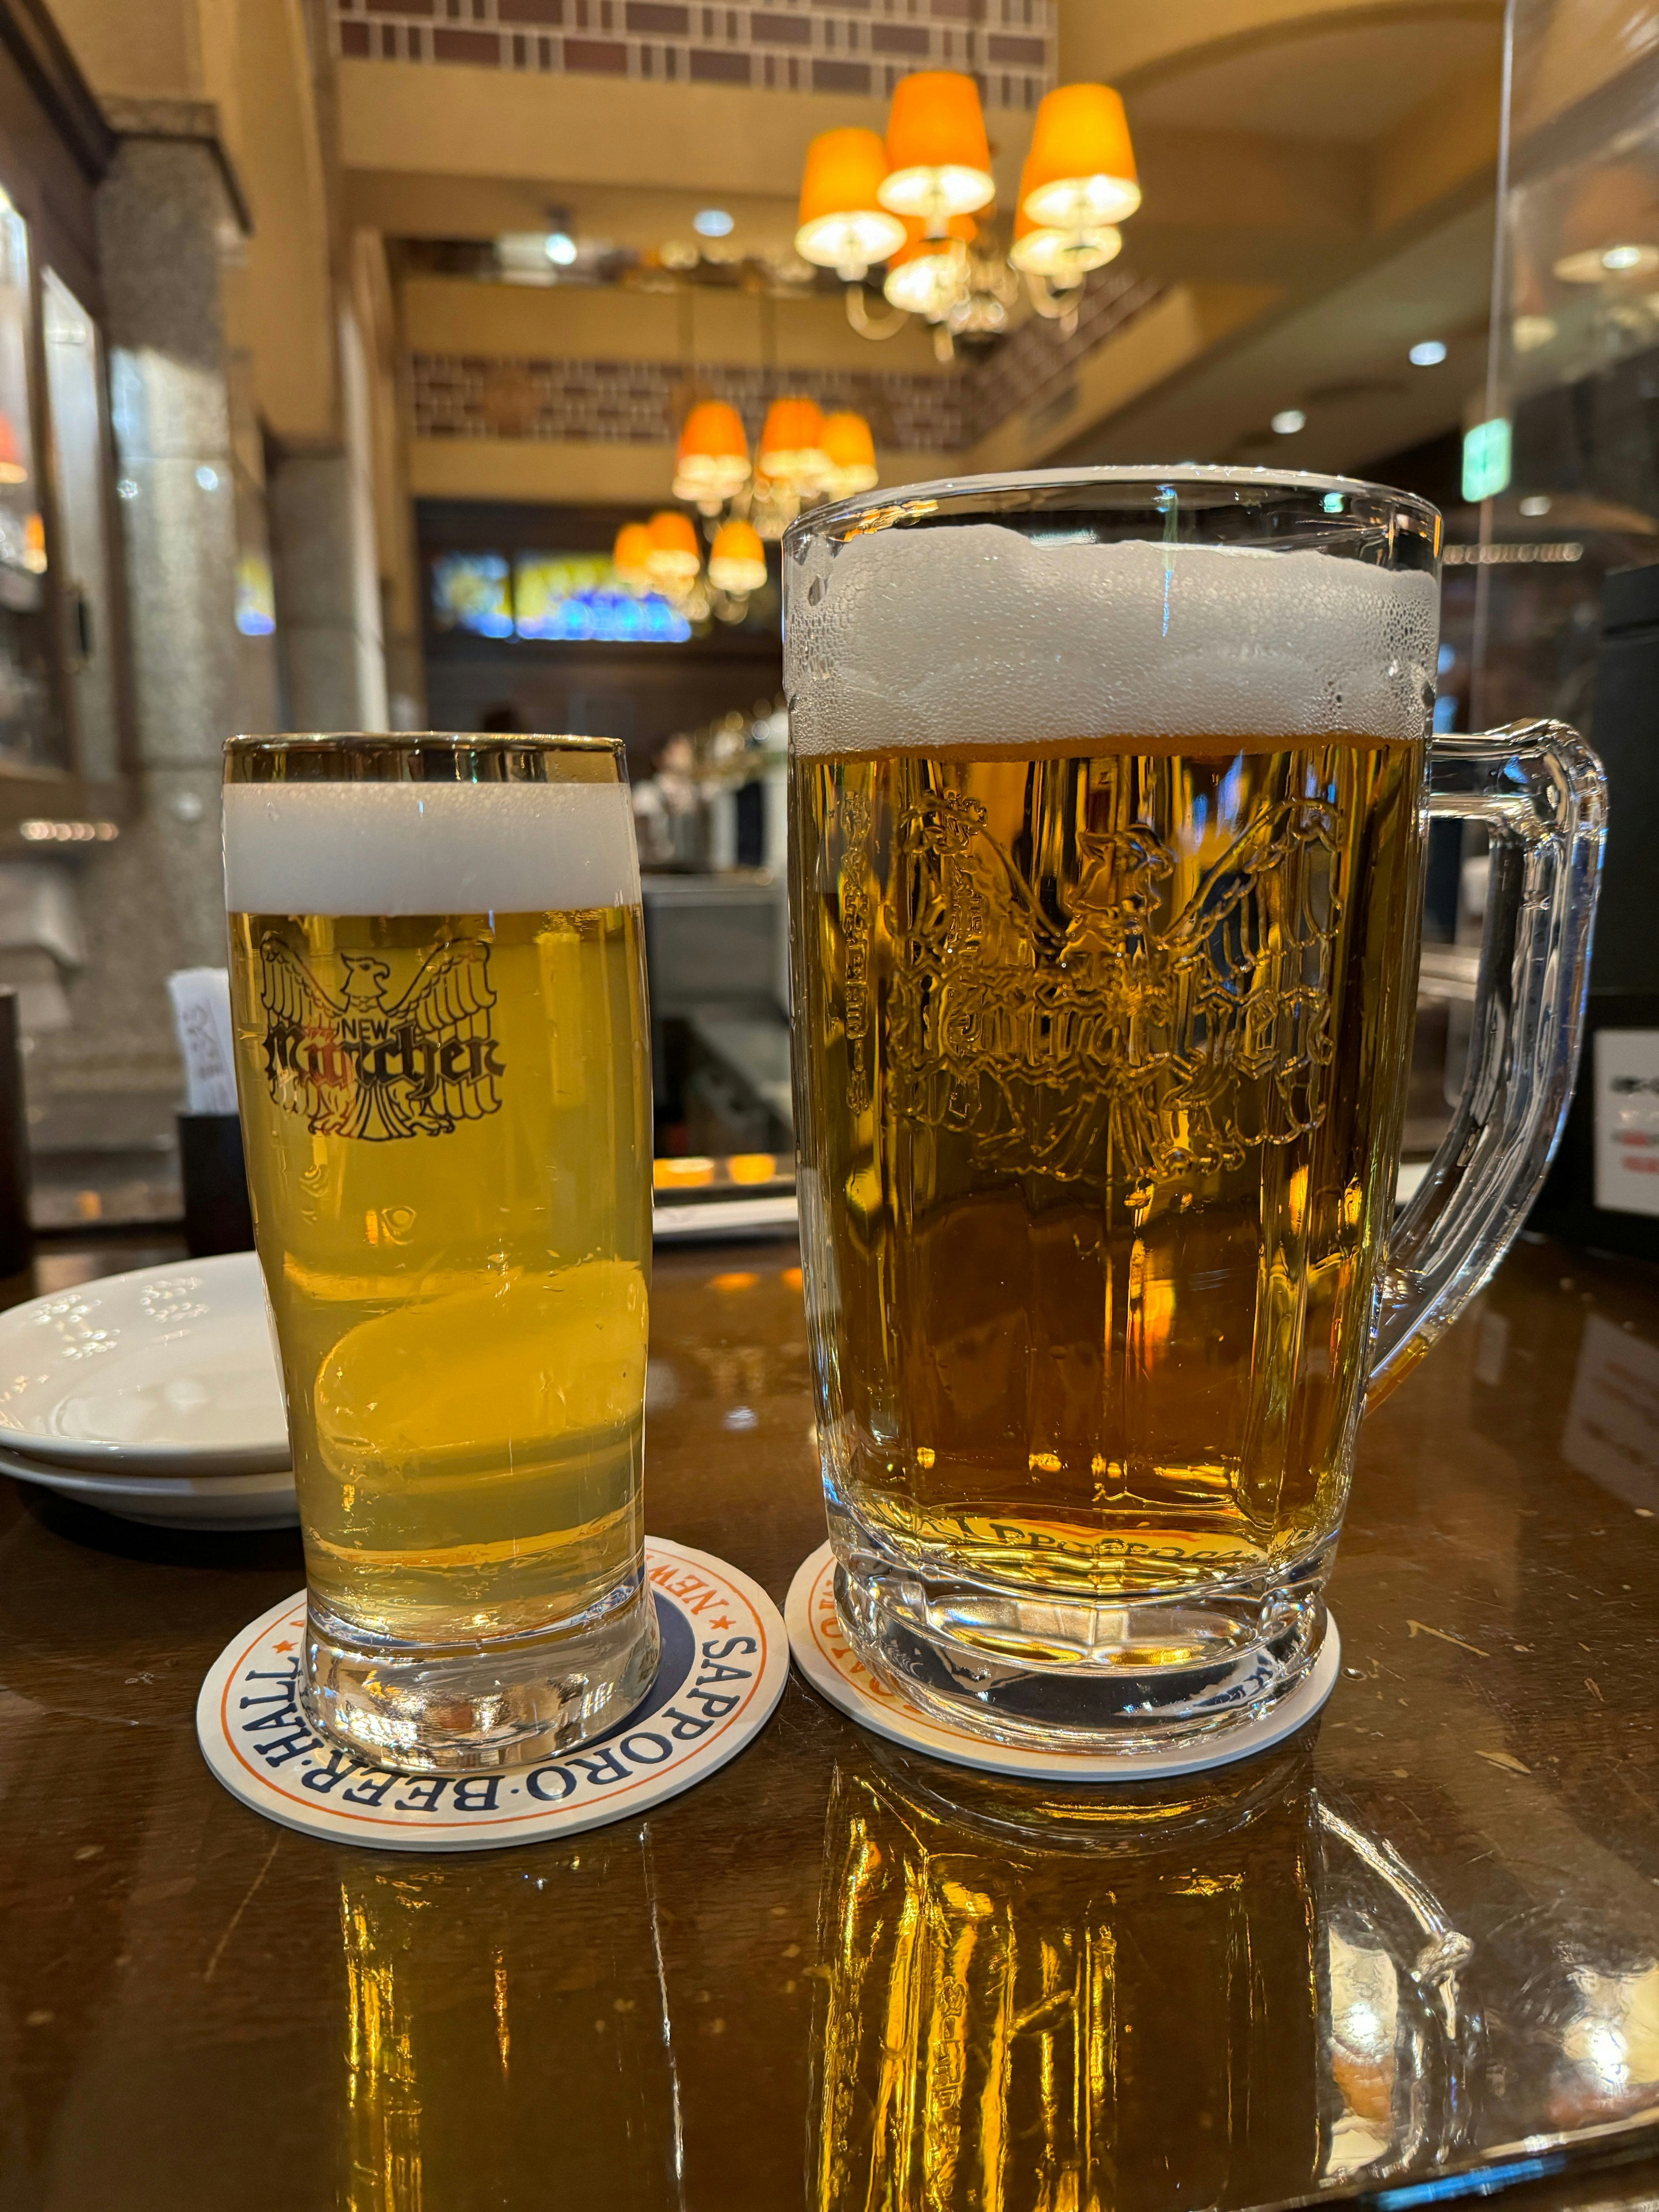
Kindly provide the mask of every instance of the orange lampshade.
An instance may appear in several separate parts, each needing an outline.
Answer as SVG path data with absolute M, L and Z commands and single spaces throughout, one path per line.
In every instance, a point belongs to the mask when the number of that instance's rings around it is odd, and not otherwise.
M 746 594 L 765 585 L 767 573 L 763 547 L 758 534 L 747 521 L 733 519 L 723 524 L 714 537 L 708 560 L 709 581 L 718 589 L 733 595 Z
M 1061 289 L 1077 285 L 1090 270 L 1107 264 L 1121 249 L 1121 233 L 1114 226 L 1103 224 L 1078 230 L 1036 223 L 1025 210 L 1024 201 L 1030 186 L 1031 167 L 1029 157 L 1023 171 L 1009 261 L 1020 272 L 1045 278 Z
M 613 566 L 619 581 L 626 590 L 645 589 L 650 582 L 651 533 L 647 526 L 638 522 L 624 525 L 617 533 L 613 550 Z
M 890 259 L 883 292 L 891 306 L 934 319 L 939 319 L 959 297 L 966 277 L 967 246 L 976 234 L 977 227 L 970 216 L 957 216 L 948 221 L 945 238 L 927 238 L 922 222 L 915 220 L 906 224 L 910 234 L 906 244 Z
M 881 207 L 878 193 L 888 167 L 884 143 L 876 132 L 860 127 L 824 132 L 811 141 L 804 169 L 795 246 L 804 258 L 817 265 L 834 268 L 850 280 L 862 275 L 871 264 L 883 261 L 904 241 L 900 219 Z
M 726 403 L 708 400 L 691 408 L 678 439 L 674 487 L 675 496 L 717 507 L 742 489 L 750 475 L 749 448 L 741 418 L 735 409 Z
M 892 95 L 885 149 L 889 172 L 879 186 L 880 204 L 898 215 L 933 219 L 970 213 L 988 204 L 995 195 L 989 152 L 977 87 L 971 77 L 952 71 L 921 71 L 899 80 Z
M 769 406 L 757 450 L 757 468 L 767 477 L 798 489 L 817 483 L 828 462 L 823 448 L 823 417 L 817 403 L 807 397 L 795 396 L 777 398 Z
M 858 413 L 848 411 L 833 413 L 824 420 L 823 448 L 830 465 L 823 480 L 824 488 L 832 497 L 847 497 L 872 488 L 878 481 L 872 434 L 867 420 Z
M 1036 225 L 1073 230 L 1111 225 L 1132 215 L 1141 203 L 1133 154 L 1121 98 L 1112 87 L 1080 82 L 1056 88 L 1041 101 L 1021 186 L 1020 205 Z
M 688 583 L 697 575 L 701 564 L 701 552 L 696 527 L 689 517 L 676 508 L 653 514 L 648 526 L 650 551 L 647 565 L 653 580 L 674 585 Z
M 27 481 L 28 473 L 10 416 L 0 412 L 0 484 L 19 484 Z

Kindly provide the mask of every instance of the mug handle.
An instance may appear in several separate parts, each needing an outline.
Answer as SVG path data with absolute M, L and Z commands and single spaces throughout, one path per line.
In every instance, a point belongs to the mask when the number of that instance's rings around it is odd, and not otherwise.
M 1427 813 L 1481 822 L 1492 838 L 1491 871 L 1468 1068 L 1454 1119 L 1416 1194 L 1392 1221 L 1382 1271 L 1365 1409 L 1380 1403 L 1449 1327 L 1506 1254 L 1541 1187 L 1571 1102 L 1581 1044 L 1594 915 L 1606 823 L 1606 780 L 1600 760 L 1577 732 L 1559 722 L 1537 720 L 1480 734 L 1436 736 L 1430 744 Z

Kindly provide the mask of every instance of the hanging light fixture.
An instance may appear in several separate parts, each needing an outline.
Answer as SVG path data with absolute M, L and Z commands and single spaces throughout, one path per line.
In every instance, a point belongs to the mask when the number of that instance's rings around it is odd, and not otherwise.
M 705 401 L 693 407 L 687 416 L 678 441 L 673 489 L 674 496 L 697 506 L 701 512 L 713 515 L 743 490 L 751 477 L 749 448 L 742 422 L 735 408 L 722 401 Z
M 1075 229 L 1036 222 L 1026 210 L 1025 202 L 1033 187 L 1033 165 L 1029 156 L 1023 168 L 1009 263 L 1027 277 L 1042 279 L 1057 290 L 1079 287 L 1091 270 L 1107 264 L 1121 251 L 1121 231 L 1111 224 Z
M 803 181 L 797 247 L 804 258 L 843 275 L 848 322 L 867 339 L 892 337 L 914 313 L 933 324 L 935 351 L 949 360 L 954 337 L 991 337 L 1005 329 L 1018 288 L 1011 270 L 1024 276 L 1033 306 L 1067 334 L 1075 328 L 1084 279 L 1121 251 L 1121 222 L 1136 210 L 1141 197 L 1123 101 L 1111 86 L 1085 82 L 1060 87 L 1042 100 L 1023 171 L 1006 267 L 988 236 L 972 253 L 973 215 L 995 198 L 984 119 L 975 79 L 955 71 L 920 71 L 899 79 L 892 95 L 884 146 L 869 131 L 825 132 L 811 143 Z M 863 276 L 885 257 L 883 292 L 894 313 L 872 317 Z M 906 237 L 879 240 L 881 210 L 904 218 Z M 757 479 L 757 526 L 771 531 L 769 495 Z
M 796 395 L 775 398 L 769 406 L 757 448 L 757 471 L 774 482 L 781 483 L 799 496 L 815 489 L 830 464 L 823 450 L 823 416 L 817 402 L 807 397 Z
M 905 241 L 902 222 L 880 204 L 879 191 L 887 171 L 886 152 L 878 134 L 865 128 L 848 128 L 819 134 L 809 144 L 802 182 L 795 246 L 804 260 L 835 270 L 848 283 L 860 280 L 872 264 L 883 262 Z
M 696 528 L 689 517 L 678 509 L 664 509 L 652 515 L 647 528 L 651 545 L 646 565 L 653 586 L 669 595 L 684 594 L 696 580 L 702 562 Z
M 822 446 L 830 465 L 823 480 L 823 488 L 831 499 L 850 496 L 874 487 L 878 480 L 872 434 L 866 418 L 854 411 L 840 411 L 825 417 Z
M 624 590 L 640 596 L 652 588 L 653 580 L 650 563 L 653 547 L 651 532 L 646 524 L 636 522 L 623 525 L 614 543 L 612 562 L 617 582 Z
M 951 217 L 975 213 L 992 202 L 995 189 L 979 92 L 973 78 L 955 71 L 921 71 L 900 79 L 893 92 L 885 146 L 888 172 L 878 188 L 881 205 L 898 216 L 921 220 L 938 235 Z
M 1021 188 L 1020 205 L 1036 225 L 1074 232 L 1112 225 L 1133 214 L 1141 199 L 1130 136 L 1121 99 L 1114 88 L 1081 82 L 1055 88 L 1040 102 Z
M 708 579 L 714 588 L 733 597 L 744 597 L 764 586 L 768 577 L 763 541 L 749 522 L 734 518 L 723 523 L 714 538 L 708 561 Z
M 890 305 L 933 322 L 943 322 L 967 289 L 968 246 L 976 234 L 976 225 L 969 216 L 951 217 L 941 235 L 929 236 L 920 221 L 911 220 L 908 241 L 890 258 L 883 292 Z

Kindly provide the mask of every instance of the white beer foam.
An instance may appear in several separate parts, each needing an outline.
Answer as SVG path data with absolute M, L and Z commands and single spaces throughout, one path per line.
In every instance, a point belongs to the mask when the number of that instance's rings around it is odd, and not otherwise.
M 1438 646 L 1438 587 L 1431 574 L 1393 571 L 1309 550 L 1063 542 L 1061 515 L 1048 543 L 994 524 L 888 528 L 832 546 L 814 538 L 804 564 L 788 563 L 785 659 L 793 746 L 805 754 L 967 744 L 1018 747 L 1070 738 L 1353 735 L 1402 740 L 1424 735 Z
M 365 915 L 543 912 L 639 904 L 641 890 L 629 791 L 613 784 L 295 783 L 229 785 L 224 791 L 224 850 L 228 909 L 257 914 Z

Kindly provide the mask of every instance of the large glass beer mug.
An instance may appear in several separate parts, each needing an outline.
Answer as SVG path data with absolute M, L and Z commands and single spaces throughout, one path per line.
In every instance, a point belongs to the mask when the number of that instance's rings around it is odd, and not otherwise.
M 225 853 L 239 1096 L 257 1241 L 280 1353 L 307 1563 L 308 1613 L 299 1699 L 312 1724 L 380 1765 L 426 1773 L 512 1766 L 594 1735 L 636 1705 L 656 1670 L 659 1631 L 643 1571 L 642 1439 L 651 1236 L 650 1092 L 639 879 L 622 748 L 605 738 L 423 735 L 237 738 L 226 748 Z
M 1317 1657 L 1360 1415 L 1441 1334 L 1505 1251 L 1540 1181 L 1569 1097 L 1577 1048 L 1605 800 L 1600 763 L 1572 731 L 1542 722 L 1483 736 L 1432 737 L 1441 519 L 1418 499 L 1342 479 L 1199 468 L 1079 471 L 948 483 L 830 507 L 795 524 L 786 540 L 786 681 L 791 719 L 794 1019 L 803 1255 L 838 1605 L 862 1656 L 933 1716 L 1012 1745 L 1133 1750 L 1218 1731 L 1282 1699 Z M 1478 821 L 1492 840 L 1492 879 L 1468 1080 L 1453 1127 L 1414 1200 L 1395 1215 L 1428 818 L 1432 812 Z

